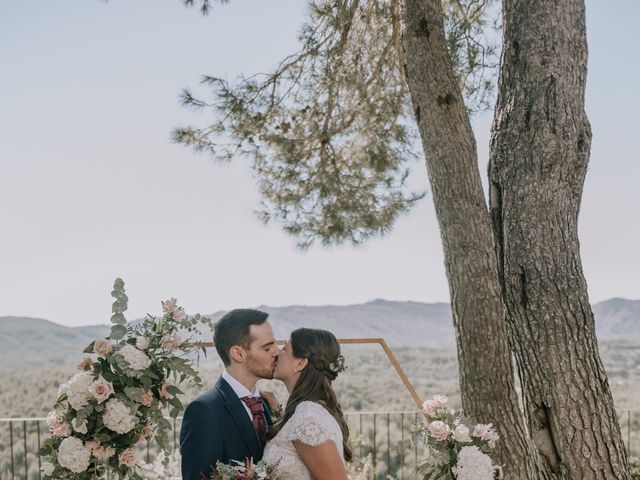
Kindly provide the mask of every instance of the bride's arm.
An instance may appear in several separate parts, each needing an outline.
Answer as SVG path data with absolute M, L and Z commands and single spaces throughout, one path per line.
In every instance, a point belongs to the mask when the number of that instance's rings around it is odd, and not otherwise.
M 348 478 L 341 458 L 334 442 L 329 440 L 319 445 L 315 446 L 308 445 L 298 440 L 292 442 L 300 458 L 311 474 L 313 480 L 347 480 Z

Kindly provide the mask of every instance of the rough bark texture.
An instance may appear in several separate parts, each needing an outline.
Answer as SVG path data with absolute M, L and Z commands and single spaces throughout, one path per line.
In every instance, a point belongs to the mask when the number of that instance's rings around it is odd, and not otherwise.
M 541 479 L 629 479 L 627 460 L 606 375 L 598 353 L 594 322 L 579 254 L 578 217 L 584 180 L 590 152 L 591 132 L 584 108 L 587 55 L 584 2 L 580 0 L 504 0 L 503 5 L 504 39 L 498 101 L 493 128 L 490 163 L 490 203 L 504 294 L 515 353 L 523 389 L 528 426 L 542 460 Z
M 425 152 L 428 173 L 442 238 L 457 343 L 462 400 L 464 411 L 481 422 L 493 422 L 501 436 L 499 455 L 510 473 L 521 478 L 532 478 L 534 455 L 530 447 L 517 397 L 506 323 L 490 217 L 483 193 L 478 164 L 475 140 L 461 93 L 455 79 L 445 43 L 442 8 L 439 0 L 407 0 L 402 12 L 405 71 Z

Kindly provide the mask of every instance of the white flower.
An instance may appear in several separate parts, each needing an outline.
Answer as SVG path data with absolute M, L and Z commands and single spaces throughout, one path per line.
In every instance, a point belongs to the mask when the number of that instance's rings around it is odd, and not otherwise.
M 141 350 L 145 350 L 148 348 L 150 341 L 148 337 L 144 336 L 136 336 L 136 347 Z
M 454 430 L 452 434 L 453 438 L 456 442 L 463 443 L 468 443 L 471 441 L 469 429 L 466 425 L 462 424 L 458 424 Z
M 130 409 L 123 403 L 119 400 L 112 398 L 107 402 L 103 418 L 103 424 L 109 429 L 117 433 L 123 434 L 127 433 L 133 429 L 137 422 L 136 417 L 132 415 Z
M 496 444 L 500 437 L 493 429 L 493 424 L 477 424 L 473 431 L 472 436 L 477 437 L 487 442 L 490 448 L 494 448 Z
M 151 363 L 151 361 L 147 355 L 133 346 L 131 345 L 126 345 L 119 352 L 132 370 L 136 372 L 139 372 L 148 368 Z
M 77 432 L 82 434 L 86 434 L 88 430 L 87 427 L 87 421 L 85 420 L 79 423 L 77 422 L 77 418 L 74 418 L 71 423 L 73 430 Z
M 89 388 L 93 381 L 93 375 L 88 372 L 81 372 L 75 374 L 69 381 L 67 385 L 67 399 L 72 408 L 77 411 L 86 406 L 91 398 L 91 394 Z
M 44 476 L 50 476 L 54 473 L 55 467 L 52 463 L 48 462 L 43 462 L 41 466 L 41 471 Z
M 90 450 L 86 448 L 81 440 L 75 437 L 68 437 L 61 442 L 58 453 L 58 461 L 61 466 L 70 470 L 75 473 L 82 473 L 88 469 L 90 462 Z
M 465 446 L 459 452 L 456 466 L 452 469 L 455 476 L 458 480 L 493 480 L 494 476 L 494 469 L 490 457 L 481 452 L 479 448 L 475 446 Z

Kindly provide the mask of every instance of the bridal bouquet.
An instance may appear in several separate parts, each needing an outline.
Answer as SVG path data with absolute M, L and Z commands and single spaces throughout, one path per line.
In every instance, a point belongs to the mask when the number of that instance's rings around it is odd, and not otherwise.
M 254 464 L 252 459 L 248 459 L 243 463 L 238 461 L 232 460 L 232 464 L 226 464 L 218 461 L 215 470 L 212 475 L 211 480 L 277 480 L 275 473 L 277 469 L 277 465 L 270 465 L 261 461 L 256 464 Z
M 199 385 L 201 381 L 187 352 L 199 349 L 191 340 L 199 331 L 198 324 L 213 327 L 210 319 L 197 315 L 190 318 L 174 299 L 162 302 L 164 314 L 160 319 L 150 316 L 139 322 L 127 323 L 123 313 L 128 307 L 122 279 L 116 279 L 112 293 L 114 299 L 111 321 L 113 325 L 109 337 L 92 342 L 83 352 L 89 354 L 78 365 L 79 372 L 59 388 L 59 396 L 47 420 L 52 436 L 43 443 L 40 453 L 46 459 L 41 468 L 45 479 L 89 480 L 104 476 L 108 472 L 116 476 L 137 480 L 142 478 L 135 468 L 138 461 L 138 443 L 154 440 L 163 450 L 168 451 L 171 424 L 163 415 L 167 409 L 173 419 L 184 409 L 178 395 L 182 393 L 177 384 L 187 380 Z
M 425 401 L 422 410 L 427 422 L 414 427 L 414 440 L 420 441 L 426 446 L 427 452 L 426 460 L 418 467 L 418 472 L 423 479 L 434 480 L 493 480 L 496 474 L 500 474 L 500 467 L 494 466 L 490 454 L 499 439 L 491 424 L 475 424 L 448 406 L 448 399 L 441 395 L 435 395 L 433 399 Z

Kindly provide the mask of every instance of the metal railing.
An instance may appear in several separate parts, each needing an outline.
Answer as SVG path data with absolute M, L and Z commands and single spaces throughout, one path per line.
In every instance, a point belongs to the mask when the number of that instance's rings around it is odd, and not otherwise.
M 401 480 L 412 478 L 416 467 L 424 454 L 423 447 L 410 443 L 411 426 L 419 421 L 419 413 L 412 411 L 400 411 L 396 412 L 346 412 L 345 416 L 350 426 L 351 444 L 356 462 L 370 456 L 374 479 L 386 479 L 388 475 Z M 41 459 L 38 453 L 41 443 L 50 436 L 45 418 L 0 418 L 0 480 L 41 480 Z M 630 457 L 640 455 L 640 410 L 625 410 L 618 412 L 624 440 Z M 158 451 L 157 447 L 147 444 L 141 444 L 140 449 L 146 463 L 152 462 Z M 173 420 L 172 447 L 178 449 L 178 440 L 181 418 Z

